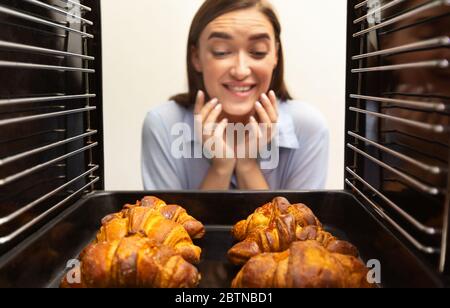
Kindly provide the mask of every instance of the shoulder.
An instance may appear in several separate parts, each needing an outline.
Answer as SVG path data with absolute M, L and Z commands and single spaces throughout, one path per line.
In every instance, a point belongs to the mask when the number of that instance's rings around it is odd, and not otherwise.
M 178 104 L 174 101 L 169 101 L 161 104 L 155 107 L 148 111 L 146 118 L 159 118 L 165 122 L 182 121 L 186 115 L 192 111 Z
M 144 129 L 149 129 L 153 130 L 162 129 L 166 129 L 171 127 L 177 123 L 182 123 L 185 119 L 192 111 L 180 105 L 173 101 L 168 101 L 157 106 L 148 111 L 145 117 L 144 124 Z
M 286 117 L 291 119 L 295 128 L 297 136 L 305 135 L 309 136 L 313 134 L 321 134 L 328 133 L 328 124 L 326 119 L 319 109 L 313 105 L 304 101 L 294 100 L 279 103 L 280 117 Z

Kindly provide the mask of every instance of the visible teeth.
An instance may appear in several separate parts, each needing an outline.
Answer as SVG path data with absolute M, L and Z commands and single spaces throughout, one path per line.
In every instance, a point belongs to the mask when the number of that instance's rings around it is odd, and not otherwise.
M 245 92 L 249 91 L 252 87 L 251 86 L 245 87 L 236 87 L 228 86 L 228 87 L 231 91 L 238 92 Z

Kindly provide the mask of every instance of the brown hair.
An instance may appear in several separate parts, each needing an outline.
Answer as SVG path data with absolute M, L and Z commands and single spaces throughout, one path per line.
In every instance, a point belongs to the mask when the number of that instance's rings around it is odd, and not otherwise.
M 257 7 L 269 20 L 274 28 L 276 43 L 279 43 L 278 56 L 278 64 L 274 70 L 270 87 L 281 101 L 286 101 L 292 99 L 286 87 L 284 80 L 284 65 L 283 50 L 280 37 L 281 35 L 281 26 L 277 16 L 270 4 L 264 0 L 206 0 L 197 13 L 192 22 L 189 34 L 187 50 L 187 67 L 189 91 L 188 93 L 179 94 L 170 98 L 172 100 L 183 106 L 187 107 L 195 104 L 197 92 L 201 90 L 207 94 L 204 84 L 202 74 L 196 71 L 192 63 L 192 47 L 197 46 L 202 32 L 210 22 L 220 16 L 233 11 Z

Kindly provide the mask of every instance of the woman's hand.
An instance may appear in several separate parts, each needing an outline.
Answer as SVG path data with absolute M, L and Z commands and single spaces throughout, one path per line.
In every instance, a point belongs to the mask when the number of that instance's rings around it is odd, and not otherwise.
M 194 112 L 197 131 L 196 132 L 197 136 L 201 137 L 203 148 L 210 149 L 213 163 L 207 175 L 202 184 L 201 189 L 227 189 L 232 175 L 235 170 L 236 173 L 239 189 L 249 189 L 253 190 L 270 189 L 256 160 L 258 151 L 271 143 L 276 131 L 276 124 L 278 121 L 278 112 L 277 99 L 275 94 L 272 90 L 269 95 L 263 94 L 260 103 L 256 103 L 256 114 L 260 122 L 260 124 L 253 115 L 249 121 L 252 133 L 246 134 L 244 144 L 246 153 L 244 157 L 239 157 L 233 137 L 231 143 L 226 143 L 226 130 L 228 122 L 226 118 L 218 122 L 219 118 L 222 113 L 222 108 L 217 99 L 213 99 L 205 104 L 205 94 L 201 91 L 198 92 Z M 243 146 L 238 140 L 237 146 Z
M 269 95 L 263 94 L 260 96 L 261 102 L 256 102 L 255 106 L 256 114 L 259 120 L 259 123 L 253 115 L 249 119 L 250 131 L 245 133 L 245 140 L 238 140 L 238 147 L 244 147 L 240 149 L 236 149 L 236 152 L 241 154 L 237 156 L 241 162 L 249 162 L 249 160 L 256 160 L 261 151 L 267 148 L 271 143 L 277 132 L 278 112 L 278 105 L 276 96 L 274 92 L 270 90 Z M 245 156 L 242 157 L 243 150 L 245 150 Z
M 251 126 L 251 133 L 246 135 L 245 142 L 246 155 L 245 158 L 238 158 L 236 165 L 236 173 L 239 187 L 242 189 L 261 190 L 265 190 L 270 189 L 264 177 L 255 156 L 259 153 L 259 151 L 271 144 L 272 141 L 277 132 L 278 114 L 278 103 L 274 91 L 270 91 L 269 95 L 263 94 L 261 96 L 261 102 L 256 102 L 256 113 L 260 121 L 259 124 L 254 115 L 250 117 L 249 123 Z
M 269 95 L 263 94 L 261 96 L 261 102 L 256 102 L 256 113 L 260 121 L 258 122 L 254 116 L 250 117 L 250 123 L 252 127 L 253 132 L 253 136 L 256 138 L 258 147 L 259 150 L 271 144 L 273 139 L 277 132 L 277 126 L 279 114 L 278 111 L 278 105 L 277 98 L 274 91 L 270 91 Z
M 208 153 L 213 162 L 213 166 L 224 169 L 228 174 L 229 170 L 233 171 L 235 164 L 234 152 L 233 145 L 228 145 L 225 139 L 225 134 L 228 121 L 226 118 L 218 122 L 219 117 L 222 112 L 222 105 L 217 101 L 219 100 L 215 98 L 205 104 L 205 95 L 201 90 L 198 93 L 194 110 L 195 126 L 199 131 L 196 132 L 197 136 L 201 137 L 203 149 L 209 150 Z

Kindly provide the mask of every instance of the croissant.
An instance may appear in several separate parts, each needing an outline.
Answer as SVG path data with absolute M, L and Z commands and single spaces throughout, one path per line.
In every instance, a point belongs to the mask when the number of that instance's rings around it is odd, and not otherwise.
M 293 242 L 289 249 L 279 253 L 264 253 L 250 259 L 237 275 L 232 282 L 232 288 L 324 288 L 328 287 L 335 288 L 369 288 L 373 286 L 367 282 L 367 276 L 368 270 L 360 260 L 352 256 L 335 253 L 330 252 L 317 242 L 308 240 L 301 242 Z
M 282 214 L 275 208 L 270 222 L 267 227 L 259 227 L 252 232 L 242 241 L 233 246 L 228 252 L 228 257 L 231 263 L 238 265 L 243 264 L 253 257 L 264 252 L 279 252 L 288 249 L 291 243 L 297 240 L 314 240 L 330 251 L 354 256 L 358 256 L 358 251 L 355 246 L 348 242 L 339 240 L 318 226 L 310 226 L 302 227 L 298 224 L 293 214 Z
M 160 213 L 149 207 L 137 206 L 127 209 L 123 212 L 110 215 L 106 217 L 102 220 L 102 226 L 97 234 L 96 239 L 96 243 L 119 240 L 124 237 L 136 234 L 142 234 L 153 240 L 156 244 L 165 245 L 172 247 L 183 256 L 184 259 L 192 263 L 199 263 L 201 251 L 200 247 L 194 245 L 189 235 L 181 224 L 167 219 Z
M 126 216 L 129 209 L 140 206 L 150 208 L 160 212 L 165 218 L 181 224 L 185 229 L 188 233 L 192 239 L 198 239 L 203 237 L 205 233 L 204 225 L 200 222 L 188 214 L 185 209 L 178 205 L 173 204 L 167 205 L 165 202 L 158 198 L 153 196 L 148 196 L 139 201 L 135 205 L 126 204 L 122 213 L 122 215 Z
M 197 286 L 200 280 L 200 275 L 195 267 L 183 259 L 176 251 L 169 247 L 157 245 L 150 239 L 139 236 L 132 236 L 109 242 L 93 243 L 87 247 L 85 249 L 80 256 L 81 262 L 81 282 L 70 284 L 66 275 L 61 282 L 61 287 L 66 288 L 106 288 L 129 287 L 162 288 L 191 288 Z
M 303 228 L 297 226 L 296 235 L 296 239 L 299 241 L 313 240 L 319 243 L 330 252 L 338 253 L 351 256 L 358 257 L 359 253 L 358 249 L 352 244 L 346 241 L 340 240 L 338 239 L 328 232 L 317 226 L 307 226 Z
M 248 235 L 257 229 L 268 226 L 275 209 L 282 214 L 292 214 L 294 217 L 297 224 L 303 227 L 310 225 L 321 226 L 320 222 L 310 209 L 305 204 L 290 204 L 288 200 L 282 197 L 277 197 L 270 202 L 258 208 L 245 220 L 240 221 L 233 227 L 232 232 L 233 237 L 237 240 L 240 241 L 244 240 Z

